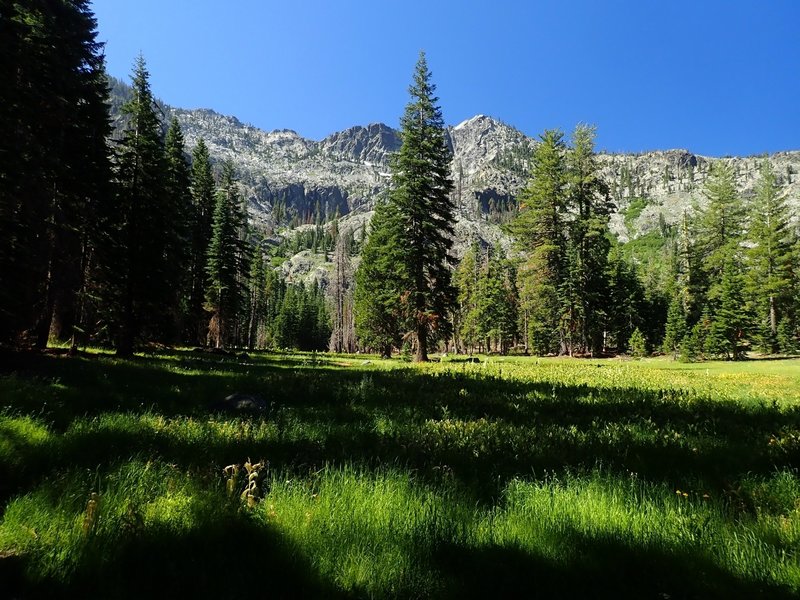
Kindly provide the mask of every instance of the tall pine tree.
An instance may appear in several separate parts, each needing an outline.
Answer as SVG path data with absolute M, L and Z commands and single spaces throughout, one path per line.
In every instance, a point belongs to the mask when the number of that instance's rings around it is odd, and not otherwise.
M 164 335 L 162 314 L 172 306 L 174 282 L 171 278 L 171 237 L 174 233 L 171 208 L 165 183 L 166 165 L 163 137 L 163 128 L 158 109 L 149 84 L 149 75 L 143 57 L 139 56 L 135 63 L 132 82 L 133 96 L 122 108 L 129 122 L 118 145 L 115 169 L 116 197 L 111 210 L 105 212 L 107 237 L 103 254 L 106 285 L 104 297 L 109 310 L 109 319 L 117 352 L 121 356 L 131 356 L 137 342 L 144 338 L 159 338 Z
M 526 348 L 537 354 L 559 353 L 565 346 L 565 337 L 561 324 L 562 306 L 559 294 L 564 281 L 565 243 L 563 228 L 563 217 L 567 201 L 566 190 L 565 148 L 562 132 L 548 129 L 541 137 L 541 142 L 535 147 L 532 157 L 531 181 L 519 196 L 520 213 L 510 227 L 525 255 L 517 274 Z
M 575 314 L 567 328 L 576 332 L 576 338 L 569 348 L 570 354 L 575 348 L 575 341 L 580 352 L 599 353 L 602 349 L 608 290 L 607 264 L 610 247 L 609 216 L 612 209 L 608 187 L 600 176 L 594 150 L 595 128 L 585 125 L 578 125 L 573 133 L 571 147 L 566 154 L 568 197 L 568 203 L 573 215 L 570 230 L 570 247 L 568 272 L 572 284 L 568 287 L 576 293 L 576 297 L 569 303 L 571 314 Z
M 387 316 L 399 305 L 403 314 L 403 333 L 411 334 L 416 342 L 415 361 L 427 361 L 429 343 L 437 336 L 444 337 L 450 334 L 449 311 L 454 300 L 454 289 L 451 283 L 451 255 L 454 209 L 450 196 L 453 185 L 449 169 L 451 154 L 446 137 L 443 119 L 424 53 L 420 53 L 409 91 L 411 98 L 401 119 L 401 148 L 392 161 L 392 186 L 388 202 L 390 206 L 380 227 L 393 227 L 387 236 L 397 244 L 396 252 L 384 253 L 381 258 L 393 258 L 397 261 L 389 270 L 405 273 L 406 277 L 393 277 L 394 283 L 399 284 L 399 298 L 385 298 L 391 308 L 386 314 L 384 306 L 362 307 L 362 315 L 372 312 L 372 317 Z M 375 325 L 374 333 L 380 333 L 383 346 L 399 333 L 384 331 L 382 326 L 390 321 L 369 317 L 362 328 Z M 380 284 L 364 282 L 367 276 L 365 271 L 360 278 L 367 286 Z M 367 296 L 361 295 L 361 302 L 372 302 Z M 365 249 L 364 264 L 371 259 Z M 375 303 L 385 302 L 377 297 Z
M 791 237 L 788 211 L 784 199 L 780 197 L 775 174 L 769 161 L 765 159 L 761 168 L 761 176 L 752 208 L 749 237 L 753 245 L 747 252 L 748 264 L 747 287 L 752 310 L 756 317 L 755 330 L 762 347 L 768 353 L 778 352 L 778 324 L 784 318 L 792 318 L 792 270 Z
M 85 294 L 96 235 L 98 206 L 106 199 L 110 164 L 106 140 L 110 130 L 107 101 L 108 94 L 101 43 L 96 41 L 96 21 L 87 0 L 50 2 L 4 2 L 1 11 L 0 53 L 0 173 L 0 341 L 31 342 L 44 347 L 51 333 L 63 338 L 71 337 L 80 327 L 80 306 Z
M 192 152 L 190 180 L 190 188 L 192 204 L 191 217 L 191 249 L 189 267 L 189 279 L 188 322 L 186 328 L 187 339 L 196 343 L 205 343 L 208 329 L 208 319 L 204 309 L 208 276 L 206 271 L 208 248 L 212 235 L 212 229 L 215 204 L 215 183 L 208 148 L 201 137 Z
M 165 140 L 165 157 L 166 165 L 164 215 L 171 230 L 165 241 L 165 253 L 167 258 L 165 275 L 169 281 L 173 282 L 172 295 L 170 302 L 171 311 L 164 311 L 167 318 L 164 327 L 168 339 L 175 340 L 182 338 L 185 323 L 190 319 L 189 301 L 191 289 L 191 242 L 193 211 L 190 189 L 190 173 L 185 151 L 185 144 L 183 134 L 177 118 L 173 117 L 168 128 Z
M 239 342 L 237 333 L 242 311 L 246 308 L 246 294 L 245 277 L 249 252 L 246 239 L 242 233 L 246 228 L 246 219 L 234 174 L 234 168 L 232 162 L 225 162 L 223 168 L 213 217 L 212 236 L 208 248 L 206 269 L 208 281 L 206 291 L 206 309 L 212 314 L 208 329 L 208 340 L 216 347 L 222 347 Z

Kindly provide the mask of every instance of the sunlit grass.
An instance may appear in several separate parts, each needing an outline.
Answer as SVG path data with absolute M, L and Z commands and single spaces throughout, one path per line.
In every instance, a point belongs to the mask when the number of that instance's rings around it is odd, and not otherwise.
M 485 357 L 477 364 L 450 359 L 424 366 L 363 356 L 253 353 L 244 358 L 205 356 L 187 351 L 121 361 L 111 357 L 16 357 L 0 381 L 0 493 L 4 506 L 0 523 L 0 577 L 11 568 L 19 589 L 50 595 L 105 592 L 102 596 L 183 595 L 222 597 L 253 592 L 246 583 L 251 562 L 265 564 L 278 595 L 353 595 L 361 597 L 483 597 L 533 587 L 543 596 L 600 595 L 651 597 L 791 595 L 800 592 L 800 360 L 682 365 L 663 359 L 594 361 Z M 223 466 L 266 459 L 270 465 L 254 509 L 227 490 Z M 217 414 L 208 407 L 234 391 L 262 395 L 271 407 L 262 415 Z M 234 575 L 215 579 L 218 562 Z

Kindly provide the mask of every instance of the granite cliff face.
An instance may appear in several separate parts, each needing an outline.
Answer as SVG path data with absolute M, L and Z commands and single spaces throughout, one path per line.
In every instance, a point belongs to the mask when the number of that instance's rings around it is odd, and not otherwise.
M 276 201 L 280 201 L 302 215 L 318 203 L 331 215 L 338 209 L 340 215 L 371 207 L 376 197 L 385 192 L 389 183 L 389 156 L 400 147 L 399 133 L 382 123 L 353 127 L 317 142 L 303 138 L 291 130 L 263 131 L 212 111 L 171 109 L 183 127 L 189 148 L 201 137 L 205 138 L 214 159 L 232 159 L 249 191 L 253 214 L 261 221 L 270 222 L 269 213 Z M 636 220 L 642 225 L 631 232 L 616 232 L 625 235 L 646 231 L 655 215 L 661 212 L 668 223 L 673 222 L 696 201 L 703 205 L 702 189 L 713 162 L 722 161 L 732 164 L 740 193 L 745 199 L 752 195 L 763 157 L 740 157 L 714 158 L 695 155 L 683 149 L 632 154 L 599 154 L 601 168 L 619 210 L 624 212 L 632 198 L 646 198 L 647 207 Z M 453 153 L 452 172 L 456 205 L 466 219 L 483 220 L 491 208 L 512 200 L 524 185 L 528 177 L 529 157 L 535 141 L 512 127 L 490 117 L 479 115 L 447 130 Z M 800 151 L 776 153 L 769 158 L 791 203 L 800 201 Z
M 352 127 L 319 141 L 307 140 L 291 130 L 264 131 L 208 109 L 189 110 L 164 107 L 164 113 L 176 116 L 183 128 L 188 150 L 204 137 L 214 161 L 233 160 L 246 193 L 253 220 L 268 231 L 311 222 L 317 212 L 330 219 L 339 214 L 342 227 L 360 227 L 370 216 L 376 199 L 387 192 L 390 181 L 389 164 L 391 154 L 400 148 L 399 132 L 381 123 Z M 741 196 L 745 202 L 753 193 L 763 157 L 704 158 L 683 149 L 632 154 L 600 154 L 598 159 L 617 208 L 611 222 L 612 230 L 623 242 L 663 226 L 677 223 L 684 213 L 704 204 L 703 186 L 713 163 L 721 160 L 731 164 Z M 485 115 L 479 115 L 448 129 L 449 143 L 453 151 L 452 175 L 454 182 L 453 200 L 457 208 L 455 251 L 459 255 L 476 236 L 487 244 L 508 243 L 498 224 L 506 210 L 513 209 L 515 197 L 528 180 L 530 154 L 536 142 L 513 127 Z M 800 151 L 769 155 L 783 193 L 793 207 L 800 208 Z M 119 107 L 126 85 L 113 81 L 112 107 Z

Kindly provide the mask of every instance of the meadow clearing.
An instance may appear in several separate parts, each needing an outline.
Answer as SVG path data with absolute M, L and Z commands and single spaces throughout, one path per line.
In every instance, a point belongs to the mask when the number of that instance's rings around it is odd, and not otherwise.
M 797 597 L 800 585 L 800 359 L 684 364 L 661 358 L 636 361 L 488 357 L 475 364 L 454 358 L 422 365 L 343 355 L 254 353 L 242 359 L 177 351 L 122 360 L 100 353 L 81 356 L 6 354 L 0 359 L 0 582 L 10 597 L 76 596 L 109 598 L 170 597 L 574 597 Z M 233 392 L 261 395 L 269 407 L 259 414 L 216 412 L 209 407 Z M 254 481 L 248 489 L 248 460 Z

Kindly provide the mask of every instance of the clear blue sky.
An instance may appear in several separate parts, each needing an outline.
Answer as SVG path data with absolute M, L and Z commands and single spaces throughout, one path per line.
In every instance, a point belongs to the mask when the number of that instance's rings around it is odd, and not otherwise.
M 707 155 L 752 154 L 800 148 L 800 0 L 691 0 L 527 0 L 230 0 L 95 0 L 93 4 L 110 74 L 127 79 L 135 57 L 141 50 L 147 61 L 155 94 L 168 103 L 183 108 L 210 108 L 267 130 L 287 127 L 315 140 L 352 125 L 383 122 L 396 127 L 407 99 L 407 89 L 419 50 L 426 50 L 446 122 L 452 125 L 480 113 L 496 117 L 532 136 L 554 126 L 570 131 L 578 121 L 598 126 L 598 148 L 616 151 L 684 148 Z

